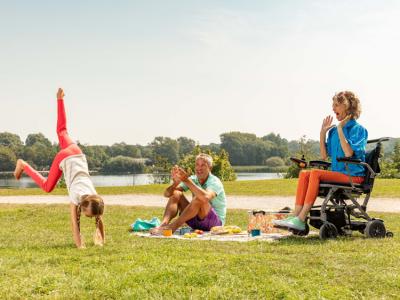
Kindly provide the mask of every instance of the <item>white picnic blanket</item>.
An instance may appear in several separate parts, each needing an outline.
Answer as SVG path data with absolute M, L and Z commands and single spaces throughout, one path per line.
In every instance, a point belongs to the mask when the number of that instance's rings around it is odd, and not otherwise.
M 140 237 L 148 238 L 165 239 L 171 239 L 194 240 L 219 241 L 222 242 L 241 242 L 260 241 L 264 241 L 271 242 L 293 235 L 289 232 L 281 233 L 274 233 L 266 234 L 262 233 L 260 236 L 252 237 L 246 232 L 239 233 L 235 234 L 223 234 L 217 235 L 209 233 L 211 232 L 206 232 L 202 234 L 195 237 L 188 238 L 183 235 L 176 233 L 171 236 L 167 236 L 153 235 L 147 232 L 134 232 L 131 234 Z

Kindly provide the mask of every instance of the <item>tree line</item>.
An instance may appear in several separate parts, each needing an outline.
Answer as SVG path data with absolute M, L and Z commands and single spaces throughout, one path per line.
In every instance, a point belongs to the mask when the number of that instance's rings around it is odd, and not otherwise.
M 202 151 L 223 156 L 232 166 L 266 166 L 268 170 L 280 172 L 285 171 L 292 165 L 288 157 L 305 155 L 306 159 L 319 159 L 319 142 L 302 137 L 298 140 L 289 141 L 278 134 L 272 133 L 259 137 L 252 133 L 228 132 L 220 135 L 220 144 L 213 143 L 206 145 L 199 145 L 193 139 L 186 137 L 173 138 L 160 136 L 155 138 L 148 145 L 130 145 L 122 142 L 111 145 L 87 145 L 78 143 L 86 155 L 90 170 L 109 174 L 126 173 L 161 172 L 168 171 L 172 165 L 182 162 L 195 152 Z M 16 159 L 21 157 L 39 170 L 48 170 L 52 161 L 58 150 L 58 145 L 53 143 L 41 133 L 30 133 L 23 142 L 17 134 L 6 132 L 0 132 L 0 171 L 10 171 L 14 170 Z M 392 140 L 385 149 L 384 164 L 386 176 L 397 177 L 400 173 L 400 149 L 398 145 L 399 140 Z

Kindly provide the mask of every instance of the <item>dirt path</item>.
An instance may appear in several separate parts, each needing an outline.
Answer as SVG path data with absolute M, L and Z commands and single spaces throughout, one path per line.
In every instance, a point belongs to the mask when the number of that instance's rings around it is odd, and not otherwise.
M 286 206 L 293 208 L 294 197 L 269 197 L 265 196 L 261 197 L 255 196 L 228 196 L 228 209 L 255 209 L 278 210 Z M 110 195 L 104 196 L 104 198 L 106 205 L 144 206 L 163 207 L 166 205 L 166 199 L 158 195 L 149 195 L 129 194 L 127 195 Z M 69 201 L 67 196 L 0 196 L 0 203 L 25 204 L 67 204 Z M 400 212 L 400 198 L 371 198 L 368 207 L 368 211 L 393 212 Z

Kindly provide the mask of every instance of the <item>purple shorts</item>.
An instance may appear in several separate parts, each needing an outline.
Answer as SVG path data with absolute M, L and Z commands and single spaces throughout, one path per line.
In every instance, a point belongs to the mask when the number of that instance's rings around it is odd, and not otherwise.
M 205 231 L 210 231 L 212 227 L 216 226 L 220 226 L 223 224 L 222 223 L 215 211 L 214 208 L 211 208 L 207 216 L 203 219 L 201 219 L 197 216 L 191 219 L 186 222 L 192 229 L 199 229 Z

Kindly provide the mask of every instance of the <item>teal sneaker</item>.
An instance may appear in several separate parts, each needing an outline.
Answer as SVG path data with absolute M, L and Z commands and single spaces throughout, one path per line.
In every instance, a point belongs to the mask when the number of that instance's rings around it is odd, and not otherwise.
M 280 226 L 283 227 L 300 231 L 305 231 L 306 227 L 305 226 L 305 222 L 301 221 L 298 217 L 295 217 L 289 220 L 282 220 L 284 221 L 280 222 Z
M 292 219 L 296 217 L 297 216 L 290 216 L 284 219 L 278 219 L 272 220 L 272 224 L 277 227 L 283 226 L 282 225 L 281 226 L 282 222 L 286 222 L 291 220 Z

